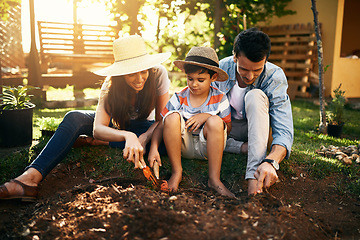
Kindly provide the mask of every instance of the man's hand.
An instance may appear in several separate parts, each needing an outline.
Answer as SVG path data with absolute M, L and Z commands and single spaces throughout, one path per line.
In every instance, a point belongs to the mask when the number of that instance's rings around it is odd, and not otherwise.
M 253 179 L 249 180 L 248 185 L 248 194 L 250 195 L 260 193 L 263 191 L 263 188 L 268 188 L 272 185 L 278 180 L 278 176 L 275 169 L 274 168 L 270 163 L 264 162 L 258 167 L 254 175 L 256 179 Z

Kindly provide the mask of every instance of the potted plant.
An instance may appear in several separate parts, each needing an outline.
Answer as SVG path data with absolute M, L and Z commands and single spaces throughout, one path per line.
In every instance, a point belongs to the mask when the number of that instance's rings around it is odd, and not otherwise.
M 334 96 L 329 106 L 329 110 L 327 113 L 328 131 L 328 135 L 335 137 L 340 137 L 341 135 L 343 126 L 345 122 L 344 121 L 344 111 L 346 100 L 345 96 L 345 92 L 340 89 L 341 88 L 341 84 L 332 92 L 334 92 Z
M 28 94 L 29 90 L 38 89 L 35 87 L 18 85 L 17 87 L 3 86 L 3 92 L 0 96 L 0 147 L 15 147 L 28 145 L 32 143 L 32 128 L 33 110 L 36 105 L 30 102 L 32 95 Z
M 47 136 L 51 137 L 56 130 L 60 123 L 61 123 L 61 119 L 60 118 L 50 117 L 44 117 L 38 120 L 40 121 L 38 122 L 42 135 L 43 136 Z

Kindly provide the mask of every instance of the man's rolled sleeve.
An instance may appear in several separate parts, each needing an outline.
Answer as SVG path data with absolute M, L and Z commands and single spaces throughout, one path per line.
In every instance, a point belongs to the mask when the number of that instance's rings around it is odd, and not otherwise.
M 277 68 L 273 74 L 271 78 L 274 81 L 268 81 L 268 86 L 265 87 L 264 91 L 269 98 L 270 106 L 269 105 L 270 122 L 272 130 L 272 134 L 273 140 L 271 145 L 279 145 L 285 147 L 287 150 L 286 158 L 289 158 L 291 152 L 291 148 L 293 143 L 293 122 L 291 104 L 290 100 L 287 94 L 287 88 L 288 86 L 286 77 L 284 73 L 281 68 Z

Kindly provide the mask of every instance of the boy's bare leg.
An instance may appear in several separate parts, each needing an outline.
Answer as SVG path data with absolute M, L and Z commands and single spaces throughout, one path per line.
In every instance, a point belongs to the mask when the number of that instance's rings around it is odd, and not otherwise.
M 168 186 L 171 191 L 177 191 L 179 184 L 182 179 L 182 175 L 181 152 L 181 134 L 180 115 L 177 113 L 172 113 L 166 117 L 164 121 L 163 138 L 166 147 L 172 170 L 172 175 L 168 182 Z
M 235 195 L 225 187 L 225 185 L 221 182 L 220 177 L 221 168 L 223 151 L 224 147 L 224 125 L 223 121 L 220 117 L 216 116 L 212 116 L 207 119 L 205 124 L 204 131 L 204 135 L 207 140 L 207 150 L 209 169 L 209 175 L 208 186 L 216 190 L 219 194 L 231 197 L 235 197 Z

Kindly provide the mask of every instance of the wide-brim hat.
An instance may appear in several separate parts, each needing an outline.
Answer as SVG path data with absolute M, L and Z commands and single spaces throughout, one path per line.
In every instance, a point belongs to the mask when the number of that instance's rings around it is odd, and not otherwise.
M 142 71 L 153 67 L 164 62 L 169 58 L 171 54 L 170 52 L 153 54 L 148 54 L 146 50 L 146 45 L 144 40 L 141 36 L 135 35 L 130 36 L 117 39 L 113 42 L 113 52 L 115 61 L 112 65 L 96 71 L 94 73 L 101 76 L 117 76 L 129 74 Z
M 183 71 L 184 71 L 184 65 L 186 64 L 190 64 L 200 66 L 214 71 L 218 73 L 218 77 L 217 81 L 225 81 L 228 79 L 228 75 L 226 72 L 219 68 L 219 60 L 217 55 L 214 49 L 209 47 L 192 47 L 188 53 L 185 59 L 186 60 L 176 60 L 174 61 L 174 65 L 176 66 Z

